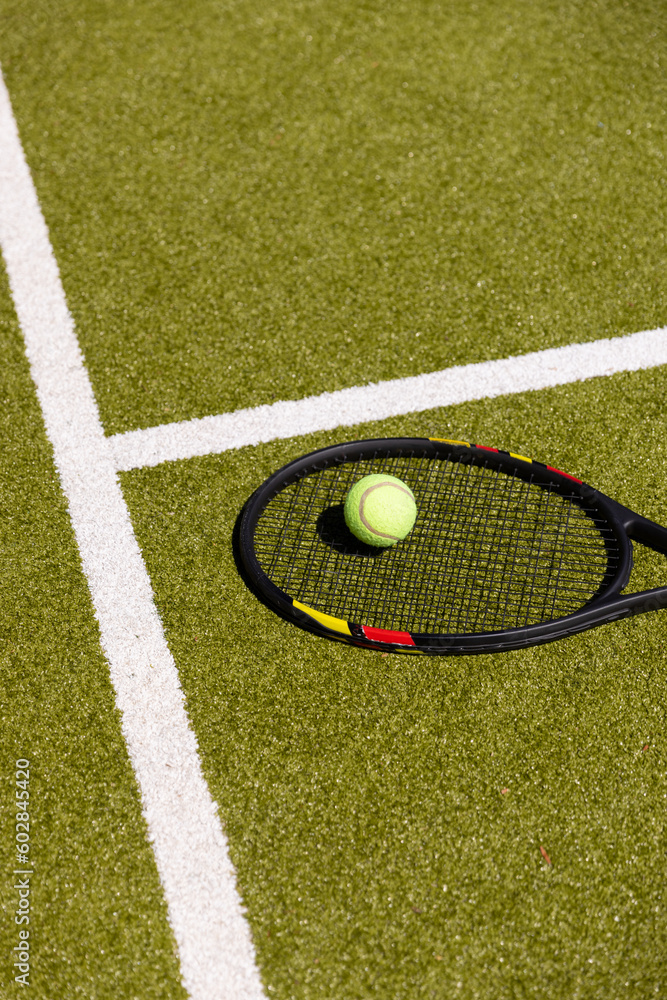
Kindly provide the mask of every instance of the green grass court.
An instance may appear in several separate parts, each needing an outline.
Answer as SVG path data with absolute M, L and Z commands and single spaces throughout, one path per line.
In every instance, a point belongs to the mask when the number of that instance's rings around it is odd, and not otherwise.
M 106 436 L 556 347 L 660 329 L 667 324 L 667 15 L 659 0 L 456 2 L 173 0 L 0 1 L 0 65 Z M 230 540 L 243 502 L 269 474 L 296 456 L 333 442 L 376 436 L 438 435 L 506 448 L 565 469 L 649 518 L 667 525 L 666 365 L 478 400 L 121 472 L 119 479 L 181 686 L 203 773 L 226 837 L 264 995 L 285 1000 L 638 1000 L 667 997 L 666 808 L 667 616 L 657 611 L 526 651 L 470 657 L 389 657 L 319 639 L 273 616 L 243 585 Z M 0 261 L 0 503 L 1 866 L 0 997 L 228 1000 L 235 992 L 197 991 L 188 982 L 141 795 L 68 506 L 28 363 L 7 267 Z M 15 978 L 15 760 L 30 759 L 30 993 Z M 639 551 L 632 589 L 667 583 L 665 559 Z M 14 196 L 0 170 L 0 199 Z M 183 932 L 196 941 L 197 913 Z

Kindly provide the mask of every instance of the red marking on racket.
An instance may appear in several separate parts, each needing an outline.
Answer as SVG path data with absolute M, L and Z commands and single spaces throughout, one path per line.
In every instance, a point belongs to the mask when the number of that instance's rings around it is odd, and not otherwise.
M 581 484 L 582 480 L 579 479 L 554 467 L 547 465 L 546 467 L 551 471 L 553 471 L 564 477 L 577 483 L 577 484 Z
M 401 632 L 363 626 L 362 629 L 365 636 L 373 641 L 404 645 L 414 646 L 415 644 L 409 632 Z

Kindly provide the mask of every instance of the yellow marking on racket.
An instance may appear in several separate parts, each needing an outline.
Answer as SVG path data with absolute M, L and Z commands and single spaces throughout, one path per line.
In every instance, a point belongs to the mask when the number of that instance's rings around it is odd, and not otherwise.
M 431 437 L 428 439 L 435 442 L 448 443 L 454 445 L 462 445 L 470 448 L 470 442 L 464 441 Z
M 293 599 L 293 606 L 310 616 L 328 629 L 346 634 L 351 635 L 348 623 L 344 620 L 319 612 Z
M 527 462 L 532 463 L 532 459 L 518 454 L 512 453 L 510 453 L 510 456 L 523 461 Z

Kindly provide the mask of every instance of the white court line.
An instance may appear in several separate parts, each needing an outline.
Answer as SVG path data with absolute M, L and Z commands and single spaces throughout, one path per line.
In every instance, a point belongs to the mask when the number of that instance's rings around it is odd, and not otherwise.
M 165 461 L 192 458 L 263 442 L 368 422 L 484 398 L 546 388 L 591 378 L 667 364 L 667 327 L 621 337 L 565 346 L 519 356 L 450 368 L 446 370 L 327 393 L 294 401 L 284 401 L 178 423 L 167 424 L 114 436 L 108 442 L 115 467 L 120 470 L 156 465 Z
M 154 605 L 151 585 L 116 476 L 37 197 L 24 156 L 5 84 L 0 74 L 0 243 L 30 366 L 69 511 L 122 718 L 122 728 L 141 794 L 143 810 L 179 951 L 183 983 L 192 1000 L 257 1000 L 264 997 L 249 930 L 236 889 L 235 877 L 218 813 L 202 774 L 195 737 L 189 725 L 178 675 Z

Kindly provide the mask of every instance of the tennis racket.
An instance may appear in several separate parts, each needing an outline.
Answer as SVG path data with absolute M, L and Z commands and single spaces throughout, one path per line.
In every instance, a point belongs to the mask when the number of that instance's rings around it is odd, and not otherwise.
M 667 555 L 667 530 L 558 469 L 509 452 L 451 440 L 398 438 L 360 441 L 324 448 L 293 461 L 266 480 L 248 500 L 239 519 L 238 546 L 246 578 L 257 595 L 273 610 L 295 624 L 318 635 L 375 650 L 433 654 L 468 654 L 516 649 L 558 639 L 635 614 L 667 607 L 667 587 L 629 594 L 622 593 L 630 578 L 633 539 Z M 346 527 L 342 508 L 347 492 L 358 479 L 373 472 L 397 476 L 413 490 L 418 510 L 416 525 L 405 540 L 382 550 L 359 542 Z

